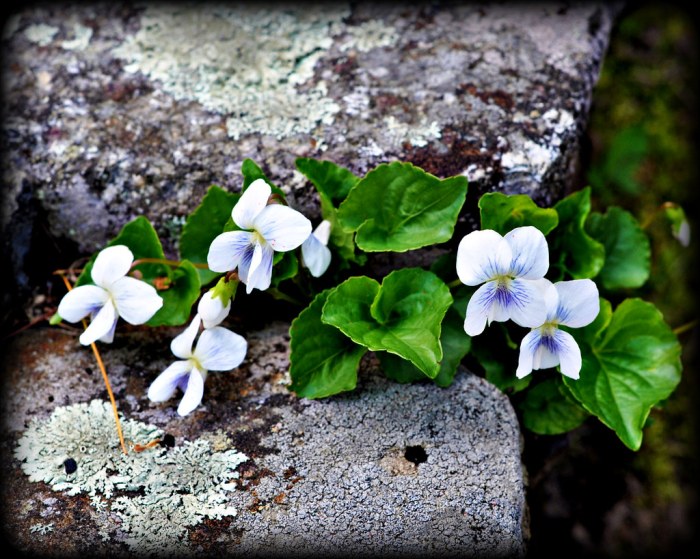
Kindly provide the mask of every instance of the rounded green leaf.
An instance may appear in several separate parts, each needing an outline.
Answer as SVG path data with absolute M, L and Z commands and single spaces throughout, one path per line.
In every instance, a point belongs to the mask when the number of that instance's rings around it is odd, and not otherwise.
M 520 402 L 518 407 L 522 413 L 523 425 L 529 430 L 535 433 L 545 435 L 554 435 L 568 432 L 579 426 L 590 414 L 562 391 L 567 390 L 562 385 L 560 378 L 549 378 L 528 389 L 524 400 Z
M 161 243 L 155 230 L 149 220 L 145 216 L 140 216 L 124 225 L 117 236 L 105 246 L 123 245 L 128 247 L 134 256 L 135 261 L 142 258 L 148 258 L 165 259 Z M 162 264 L 144 263 L 135 267 L 142 275 L 142 279 L 150 283 L 157 277 L 167 277 L 170 272 L 169 267 Z M 95 253 L 86 265 L 76 282 L 76 286 L 92 283 L 91 272 L 94 261 L 98 253 Z
M 590 211 L 590 187 L 587 187 L 568 196 L 556 204 L 555 208 L 559 216 L 559 224 L 548 238 L 551 251 L 559 254 L 559 265 L 575 279 L 591 278 L 596 276 L 603 266 L 605 258 L 605 249 L 603 245 L 588 235 L 584 229 L 584 225 Z
M 189 319 L 192 307 L 199 297 L 201 285 L 197 269 L 188 260 L 184 260 L 169 275 L 170 282 L 166 289 L 159 290 L 158 294 L 163 298 L 164 303 L 160 310 L 146 323 L 150 326 L 156 326 L 167 325 L 172 326 L 185 324 Z
M 209 189 L 199 205 L 188 217 L 183 228 L 179 245 L 180 254 L 183 259 L 187 259 L 194 263 L 206 264 L 209 248 L 214 238 L 223 232 L 224 226 L 231 217 L 231 212 L 240 195 L 227 192 L 213 184 Z M 197 269 L 203 286 L 221 274 L 205 269 Z
M 241 172 L 244 178 L 242 189 L 243 193 L 251 183 L 258 179 L 263 179 L 271 188 L 272 194 L 276 195 L 286 204 L 286 197 L 283 191 L 270 180 L 256 163 L 251 159 L 247 158 L 242 162 Z
M 322 321 L 338 328 L 355 342 L 375 351 L 388 351 L 409 360 L 429 377 L 434 378 L 439 372 L 443 355 L 440 343 L 441 323 L 452 301 L 449 290 L 442 280 L 430 272 L 417 268 L 408 268 L 395 271 L 385 277 L 381 286 L 374 280 L 363 276 L 350 278 L 338 286 L 329 296 L 322 313 Z
M 539 208 L 530 197 L 524 194 L 512 195 L 507 195 L 497 192 L 485 193 L 480 199 L 478 205 L 480 209 L 481 229 L 492 229 L 503 235 L 515 228 L 523 226 L 534 226 L 546 235 L 557 226 L 559 219 L 556 209 L 550 208 Z
M 642 441 L 642 429 L 652 407 L 669 396 L 679 383 L 681 371 L 681 347 L 676 336 L 653 304 L 637 299 L 626 299 L 617 308 L 605 326 L 594 336 L 590 348 L 586 342 L 590 338 L 591 330 L 580 335 L 576 329 L 569 330 L 582 347 L 583 364 L 579 380 L 564 378 L 564 383 L 574 397 L 588 410 L 614 431 L 627 447 L 633 450 L 639 449 Z M 605 318 L 598 325 L 605 323 Z
M 356 344 L 335 327 L 324 324 L 321 320 L 321 312 L 331 290 L 325 290 L 316 296 L 312 302 L 292 323 L 290 329 L 290 374 L 292 382 L 289 388 L 301 397 L 312 398 L 320 398 L 354 389 L 357 382 L 357 372 L 360 360 L 367 351 L 365 347 Z
M 297 169 L 308 178 L 315 187 L 321 196 L 327 198 L 336 209 L 340 203 L 344 201 L 350 191 L 361 179 L 347 169 L 337 165 L 329 161 L 322 161 L 310 158 L 297 158 L 295 162 Z
M 442 180 L 408 163 L 395 162 L 380 165 L 370 172 L 354 186 L 340 206 L 338 212 L 338 218 L 345 229 L 356 232 L 356 245 L 364 251 L 390 251 L 401 252 L 447 241 L 452 237 L 454 227 L 465 199 L 467 190 L 467 179 L 461 175 Z
M 597 277 L 605 289 L 635 288 L 640 287 L 647 281 L 650 271 L 651 248 L 648 237 L 632 214 L 618 207 L 610 207 L 604 215 L 596 212 L 591 214 L 586 223 L 586 230 L 595 239 L 605 246 L 605 259 L 604 264 Z
M 471 349 L 471 337 L 466 334 L 463 327 L 463 319 L 452 305 L 448 310 L 442 323 L 440 339 L 443 355 L 438 375 L 433 378 L 433 382 L 440 387 L 447 387 L 451 385 L 462 360 Z M 427 375 L 409 361 L 389 352 L 376 352 L 386 377 L 401 383 L 408 383 L 427 379 Z

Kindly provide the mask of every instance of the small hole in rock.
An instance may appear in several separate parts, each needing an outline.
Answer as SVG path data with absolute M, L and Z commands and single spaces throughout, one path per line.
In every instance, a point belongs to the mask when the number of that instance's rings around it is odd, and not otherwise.
M 407 446 L 405 452 L 404 456 L 406 460 L 411 462 L 417 465 L 423 463 L 427 461 L 427 454 L 422 446 L 418 445 L 411 446 Z
M 69 458 L 64 461 L 64 466 L 66 474 L 70 474 L 74 473 L 77 469 L 77 463 L 74 458 Z

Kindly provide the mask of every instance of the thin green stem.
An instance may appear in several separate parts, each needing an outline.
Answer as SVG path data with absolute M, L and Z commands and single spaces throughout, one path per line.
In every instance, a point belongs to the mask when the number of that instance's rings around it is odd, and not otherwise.
M 458 287 L 462 285 L 464 285 L 459 278 L 458 278 L 447 284 L 448 288 L 452 289 L 453 288 Z
M 673 333 L 678 336 L 679 335 L 689 330 L 690 330 L 696 326 L 698 322 L 698 320 L 694 320 L 677 327 L 673 329 Z
M 141 264 L 150 263 L 167 265 L 173 267 L 177 267 L 181 265 L 182 261 L 176 261 L 167 259 L 153 258 L 140 258 L 133 261 L 131 267 L 132 269 Z M 201 269 L 209 269 L 207 264 L 190 262 L 194 267 Z

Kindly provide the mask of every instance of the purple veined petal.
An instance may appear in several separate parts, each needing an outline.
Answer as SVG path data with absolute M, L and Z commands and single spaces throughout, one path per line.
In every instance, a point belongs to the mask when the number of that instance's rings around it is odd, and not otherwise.
M 239 366 L 245 357 L 247 349 L 247 342 L 243 337 L 223 327 L 214 327 L 203 332 L 198 340 L 194 355 L 204 368 L 208 370 L 221 371 L 227 371 L 235 368 Z
M 516 377 L 520 379 L 523 378 L 531 373 L 534 367 L 535 354 L 539 347 L 541 336 L 541 331 L 538 329 L 533 329 L 523 338 L 520 345 L 518 365 L 516 372 Z
M 332 255 L 329 249 L 312 233 L 304 242 L 301 246 L 302 258 L 303 263 L 309 270 L 312 276 L 319 277 L 328 269 L 331 261 Z
M 244 254 L 240 261 L 238 265 L 238 275 L 241 282 L 247 285 L 248 281 L 249 272 L 251 264 L 252 259 L 254 254 L 255 244 L 251 244 L 248 251 Z
M 246 256 L 248 253 L 252 253 L 254 236 L 252 233 L 245 231 L 229 231 L 218 235 L 212 242 L 209 248 L 207 259 L 208 265 L 211 270 L 215 272 L 228 272 L 234 270 Z
M 112 327 L 106 334 L 99 338 L 99 342 L 100 341 L 104 343 L 111 343 L 113 342 L 117 324 L 119 320 L 114 320 Z
M 274 252 L 270 246 L 266 244 L 256 244 L 252 257 L 249 271 L 247 275 L 246 291 L 249 295 L 255 287 L 256 288 L 263 291 L 269 288 L 271 280 Z
M 600 310 L 599 293 L 596 285 L 591 279 L 581 279 L 579 280 L 563 281 L 553 284 L 558 294 L 558 303 L 555 315 L 558 322 L 563 325 L 575 328 L 586 326 L 595 320 Z
M 125 321 L 133 325 L 143 324 L 152 318 L 155 314 L 163 305 L 163 300 L 158 294 L 156 288 L 145 282 L 132 277 L 125 276 L 113 283 L 110 290 L 112 294 L 118 313 Z
M 533 280 L 542 278 L 546 273 L 549 267 L 549 253 L 547 241 L 541 231 L 531 225 L 515 228 L 504 236 L 512 251 L 512 260 L 509 266 L 511 274 L 516 277 Z
M 309 236 L 312 230 L 311 222 L 299 212 L 289 207 L 278 204 L 273 204 L 266 207 L 257 217 L 255 221 L 255 228 L 276 252 L 285 252 L 299 247 Z
M 542 290 L 541 285 L 534 281 L 523 279 L 514 279 L 509 282 L 507 290 L 498 293 L 499 300 L 508 310 L 510 319 L 520 326 L 535 328 L 544 324 L 547 318 L 547 310 Z
M 123 245 L 115 245 L 106 248 L 99 253 L 94 262 L 91 272 L 91 277 L 95 284 L 108 289 L 113 283 L 126 275 L 129 271 L 134 259 L 133 254 L 129 248 Z
M 232 210 L 232 218 L 238 227 L 250 230 L 254 228 L 254 223 L 256 218 L 267 205 L 269 197 L 271 193 L 271 187 L 262 179 L 256 179 L 247 188 Z
M 330 221 L 326 220 L 322 220 L 313 232 L 312 235 L 325 246 L 327 246 L 329 240 L 331 229 L 331 225 Z
M 118 317 L 115 307 L 111 300 L 106 302 L 102 308 L 94 314 L 88 327 L 81 335 L 79 340 L 82 345 L 88 345 L 105 336 L 113 329 Z
M 485 328 L 493 300 L 495 296 L 498 281 L 489 281 L 477 289 L 469 301 L 467 307 L 464 325 L 465 332 L 472 337 L 481 334 Z
M 183 397 L 177 409 L 177 415 L 184 416 L 192 412 L 201 402 L 203 395 L 204 383 L 207 372 L 201 371 L 196 367 L 193 367 L 188 377 L 187 384 L 185 388 Z
M 473 286 L 481 284 L 507 272 L 511 259 L 510 247 L 503 240 L 503 236 L 492 230 L 472 231 L 460 241 L 457 252 L 456 265 L 457 274 L 461 282 L 467 285 Z
M 109 300 L 109 295 L 107 291 L 101 287 L 93 285 L 84 285 L 75 288 L 68 292 L 62 299 L 58 307 L 57 312 L 62 319 L 72 323 L 77 322 L 94 312 L 103 307 L 105 303 Z
M 196 314 L 189 326 L 181 333 L 172 340 L 170 347 L 173 354 L 182 359 L 188 359 L 192 357 L 193 353 L 192 347 L 195 339 L 199 331 L 201 320 L 199 314 Z
M 202 323 L 206 329 L 211 328 L 221 323 L 229 314 L 231 307 L 231 302 L 230 298 L 225 306 L 219 296 L 212 297 L 213 290 L 210 290 L 201 296 L 198 306 L 198 313 L 202 319 Z
M 560 370 L 563 375 L 573 379 L 578 379 L 582 364 L 582 360 L 580 348 L 571 334 L 557 329 L 555 334 L 558 351 L 558 356 L 560 364 Z
M 534 355 L 533 366 L 534 369 L 545 369 L 554 367 L 558 365 L 560 361 L 559 354 L 559 342 L 557 336 L 558 330 L 556 328 L 552 334 L 541 335 L 539 344 Z
M 148 390 L 148 398 L 154 402 L 162 402 L 168 400 L 174 395 L 177 388 L 183 377 L 186 377 L 194 367 L 190 361 L 176 361 L 166 368 L 151 384 Z

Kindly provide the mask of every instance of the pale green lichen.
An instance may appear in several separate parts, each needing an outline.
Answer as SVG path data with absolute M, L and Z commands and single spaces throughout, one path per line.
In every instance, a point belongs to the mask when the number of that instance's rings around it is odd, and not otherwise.
M 330 125 L 342 107 L 327 95 L 327 84 L 322 80 L 311 83 L 315 65 L 333 45 L 334 37 L 342 36 L 341 50 L 353 49 L 363 51 L 392 44 L 397 38 L 394 28 L 377 21 L 369 21 L 356 26 L 346 25 L 343 20 L 350 15 L 350 6 L 344 3 L 244 5 L 156 4 L 145 4 L 139 31 L 113 50 L 114 55 L 126 61 L 125 70 L 134 72 L 139 71 L 162 83 L 163 90 L 177 99 L 197 101 L 207 109 L 225 116 L 228 135 L 235 139 L 248 134 L 269 134 L 279 139 L 295 134 L 311 132 L 320 125 Z
M 299 132 L 307 132 L 318 124 L 331 122 L 340 107 L 326 96 L 326 86 L 321 82 L 300 92 L 297 87 L 312 78 L 314 64 L 332 44 L 332 35 L 338 32 L 341 20 L 349 14 L 348 6 L 327 4 L 288 6 L 276 4 L 266 5 L 208 5 L 205 10 L 200 4 L 148 4 L 142 17 L 140 30 L 112 52 L 127 61 L 128 71 L 140 71 L 162 82 L 164 90 L 179 99 L 194 99 L 208 109 L 228 116 L 228 134 L 235 138 L 254 132 L 282 137 Z
M 64 40 L 61 44 L 62 48 L 68 50 L 83 50 L 88 47 L 94 31 L 89 27 L 84 26 L 80 24 L 74 24 L 73 29 L 74 39 L 70 40 Z
M 94 401 L 57 408 L 47 420 L 32 422 L 19 441 L 14 454 L 31 481 L 43 481 L 56 490 L 71 495 L 87 493 L 94 509 L 102 538 L 109 537 L 108 531 L 118 529 L 124 533 L 123 539 L 131 549 L 140 553 L 167 551 L 170 555 L 184 553 L 189 549 L 186 539 L 187 529 L 209 518 L 218 519 L 236 514 L 236 509 L 231 506 L 227 492 L 235 488 L 236 468 L 248 458 L 234 449 L 215 453 L 207 440 L 197 440 L 169 449 L 158 447 L 125 455 L 121 452 L 115 430 L 112 410 L 108 402 Z M 162 437 L 163 433 L 157 427 L 126 419 L 121 422 L 126 440 L 141 444 Z M 65 460 L 74 459 L 78 468 L 72 473 L 66 473 Z M 139 493 L 112 498 L 116 490 Z M 110 520 L 110 513 L 121 520 L 119 527 Z
M 35 24 L 26 28 L 24 32 L 26 37 L 31 41 L 38 44 L 40 46 L 47 46 L 52 42 L 55 35 L 59 32 L 59 28 L 41 23 L 43 24 Z

